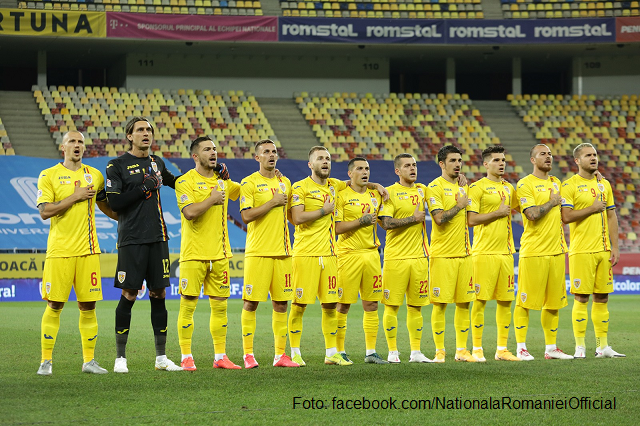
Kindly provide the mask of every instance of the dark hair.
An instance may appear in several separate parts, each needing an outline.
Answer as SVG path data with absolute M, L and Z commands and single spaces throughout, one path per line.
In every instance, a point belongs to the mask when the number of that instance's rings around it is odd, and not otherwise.
M 355 166 L 355 162 L 360 161 L 367 161 L 365 158 L 361 157 L 355 157 L 349 161 L 348 164 L 348 171 L 351 171 Z
M 530 158 L 533 158 L 534 156 L 534 151 L 537 147 L 542 146 L 544 146 L 548 148 L 545 144 L 537 144 L 533 146 L 530 151 Z
M 208 136 L 201 136 L 192 141 L 192 142 L 190 146 L 190 153 L 193 155 L 198 148 L 201 142 L 208 141 L 214 141 Z
M 144 121 L 148 123 L 151 128 L 151 132 L 153 136 L 155 133 L 154 127 L 150 120 L 143 116 L 133 116 L 127 123 L 125 127 L 125 133 L 127 136 L 132 134 L 134 130 L 135 123 L 140 121 Z M 126 139 L 129 144 L 129 149 L 133 148 L 132 147 L 132 141 Z
M 328 152 L 328 149 L 323 146 L 313 146 L 310 150 L 308 156 L 310 160 L 312 154 L 317 151 L 322 150 L 324 150 Z
M 403 154 L 398 154 L 394 159 L 394 167 L 395 169 L 399 168 L 400 162 L 401 159 L 405 158 L 409 158 L 413 159 L 414 158 L 413 155 L 406 153 L 401 153 Z
M 254 153 L 257 155 L 258 148 L 263 145 L 266 144 L 270 143 L 275 145 L 274 141 L 273 141 L 269 139 L 262 139 L 255 143 L 254 149 Z
M 441 147 L 439 151 L 438 150 L 437 158 L 438 162 L 446 162 L 446 160 L 449 154 L 457 153 L 462 155 L 462 152 L 458 148 L 453 145 L 446 145 L 442 147 Z
M 573 155 L 574 159 L 575 159 L 579 158 L 581 151 L 585 148 L 589 147 L 594 149 L 595 151 L 595 147 L 590 143 L 585 143 L 582 143 L 575 147 L 573 151 Z
M 486 162 L 494 153 L 499 154 L 504 153 L 505 149 L 504 146 L 500 145 L 493 145 L 488 147 L 482 151 L 482 158 L 483 162 Z

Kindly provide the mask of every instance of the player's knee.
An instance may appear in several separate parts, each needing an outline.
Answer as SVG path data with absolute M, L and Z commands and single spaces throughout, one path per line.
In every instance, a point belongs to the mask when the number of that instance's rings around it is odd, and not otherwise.
M 608 294 L 602 294 L 594 293 L 594 300 L 592 300 L 596 303 L 607 303 L 608 301 Z
M 589 295 L 577 294 L 574 295 L 576 301 L 582 303 L 588 303 L 589 299 Z M 596 295 L 594 293 L 594 301 L 598 300 L 597 299 Z
M 250 312 L 256 311 L 256 310 L 258 306 L 258 302 L 256 301 L 254 301 L 244 300 L 243 310 Z
M 163 299 L 166 297 L 166 289 L 162 288 L 164 289 L 158 290 L 151 290 L 149 293 L 150 298 Z
M 287 312 L 288 302 L 286 301 L 272 301 L 273 310 L 276 312 L 281 313 L 285 313 Z M 257 302 L 256 305 L 257 307 Z
M 65 303 L 64 302 L 48 301 L 48 305 L 51 309 L 55 309 L 58 310 L 63 309 Z
M 126 289 L 122 289 L 122 294 L 125 298 L 131 302 L 135 302 L 135 301 L 137 297 L 137 290 Z
M 84 311 L 90 311 L 95 309 L 96 303 L 97 302 L 93 301 L 91 302 L 78 302 L 78 304 L 79 310 Z
M 338 303 L 336 307 L 337 311 L 342 314 L 347 314 L 349 310 L 351 305 L 349 304 Z
M 378 302 L 376 301 L 363 301 L 363 310 L 369 312 L 378 310 Z
M 337 302 L 335 303 L 322 303 L 321 305 L 322 309 L 326 309 L 331 310 L 336 309 L 337 303 Z

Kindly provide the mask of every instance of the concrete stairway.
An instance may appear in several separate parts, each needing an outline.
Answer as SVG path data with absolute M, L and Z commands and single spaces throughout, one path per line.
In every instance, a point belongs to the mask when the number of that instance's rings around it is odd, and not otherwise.
M 282 16 L 282 10 L 280 6 L 280 0 L 260 0 L 264 16 Z
M 54 142 L 39 110 L 31 92 L 0 91 L 0 116 L 10 139 L 16 155 L 33 156 L 47 158 L 62 158 Z
M 504 18 L 502 10 L 502 5 L 500 0 L 482 0 L 481 4 L 485 19 L 502 19 Z
M 256 98 L 263 112 L 267 118 L 274 132 L 287 154 L 288 158 L 293 159 L 308 160 L 308 152 L 311 147 L 319 144 L 309 125 L 305 120 L 292 98 Z

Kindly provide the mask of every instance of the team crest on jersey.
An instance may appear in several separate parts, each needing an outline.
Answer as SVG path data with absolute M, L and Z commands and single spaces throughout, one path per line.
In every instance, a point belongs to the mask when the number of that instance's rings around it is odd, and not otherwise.
M 188 196 L 186 194 L 182 194 L 180 197 L 181 204 L 182 203 L 183 203 L 187 201 L 188 201 Z
M 576 289 L 578 289 L 580 287 L 581 283 L 581 279 L 576 279 L 578 278 L 574 279 L 573 284 Z
M 303 289 L 301 288 L 296 288 L 296 298 L 300 299 L 301 297 L 302 299 L 303 293 Z
M 417 188 L 417 190 L 420 196 L 423 197 L 424 197 L 424 194 L 421 188 Z
M 92 184 L 93 180 L 92 175 L 89 173 L 85 173 L 84 176 L 85 180 L 87 183 L 88 184 Z
M 338 297 L 341 298 L 342 298 L 343 292 L 343 288 L 339 287 L 338 290 Z
M 520 297 L 522 302 L 526 302 L 527 298 L 527 294 L 525 293 L 521 293 Z
M 555 182 L 553 182 L 552 185 L 555 191 L 559 191 L 559 187 L 557 183 Z
M 153 171 L 157 173 L 158 172 L 158 168 L 157 164 L 153 161 L 151 162 L 151 166 L 153 170 Z
M 332 197 L 335 197 L 335 188 L 332 186 L 330 186 L 329 189 Z
M 45 293 L 48 294 L 50 293 L 51 289 L 51 284 L 50 282 L 46 282 L 45 285 Z
M 605 189 L 604 185 L 602 183 L 598 183 L 597 186 L 600 191 L 600 192 L 604 193 Z
M 218 180 L 217 182 L 220 189 L 223 190 L 225 189 L 225 185 L 224 180 Z
M 440 288 L 438 287 L 434 287 L 433 290 L 433 296 L 435 297 L 439 297 L 440 295 Z
M 147 285 L 146 280 L 144 280 L 142 286 L 143 287 L 139 290 L 138 291 L 137 297 L 138 299 L 142 299 L 145 295 L 147 290 Z
M 112 184 L 110 179 L 107 179 L 106 184 L 107 187 L 112 187 Z
M 459 187 L 459 192 L 460 196 L 465 196 L 465 194 L 466 196 L 465 191 L 463 187 Z
M 253 286 L 249 284 L 246 284 L 245 287 L 246 294 L 249 296 L 251 296 L 253 288 Z
M 481 287 L 480 284 L 476 283 L 475 286 L 475 293 L 477 294 L 481 293 L 480 292 Z
M 286 195 L 286 184 L 284 182 L 280 182 L 279 185 L 280 189 L 284 195 L 285 193 Z
M 383 293 L 384 294 L 384 298 L 387 300 L 389 299 L 390 295 L 390 291 L 389 289 L 385 289 Z
M 510 188 L 506 185 L 503 186 L 503 187 L 505 191 L 509 196 L 510 194 Z
M 374 208 L 377 208 L 378 206 L 378 202 L 376 198 L 371 198 L 371 202 Z
M 124 271 L 118 271 L 117 278 L 118 280 L 121 284 L 124 283 L 126 276 L 126 272 Z
M 184 292 L 187 288 L 188 284 L 188 280 L 187 278 L 183 278 L 182 280 L 181 278 L 181 287 Z

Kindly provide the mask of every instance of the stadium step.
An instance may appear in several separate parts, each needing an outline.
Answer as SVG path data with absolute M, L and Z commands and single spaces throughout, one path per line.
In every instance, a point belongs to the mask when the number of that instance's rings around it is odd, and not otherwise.
M 303 117 L 292 98 L 257 98 L 261 108 L 271 125 L 274 132 L 277 136 L 289 159 L 308 160 L 308 152 L 311 147 L 319 143 L 312 130 Z
M 501 0 L 482 0 L 481 5 L 482 3 L 482 10 L 484 13 L 484 19 L 502 19 L 504 18 L 502 10 L 502 4 Z
M 524 124 L 521 118 L 516 114 L 508 101 L 474 101 L 474 105 L 478 108 L 482 115 L 492 130 L 500 140 L 502 144 L 512 156 L 517 165 L 521 166 L 526 174 L 531 173 L 532 167 L 529 158 L 529 153 L 531 148 L 538 143 Z M 556 163 L 552 174 L 560 177 Z
M 264 16 L 282 16 L 282 9 L 280 5 L 280 0 L 261 0 L 261 4 Z
M 60 154 L 48 130 L 31 92 L 5 91 L 0 91 L 0 116 L 14 148 L 16 155 L 35 156 L 46 158 L 60 158 Z

